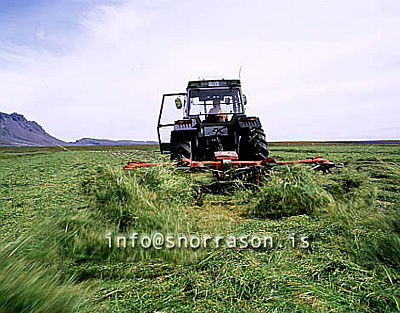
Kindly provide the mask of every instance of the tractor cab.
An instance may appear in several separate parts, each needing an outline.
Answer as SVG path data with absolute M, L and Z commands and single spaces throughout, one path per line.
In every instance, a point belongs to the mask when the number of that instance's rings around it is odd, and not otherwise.
M 232 80 L 222 80 L 220 81 L 207 81 L 189 82 L 187 90 L 187 96 L 188 100 L 186 112 L 186 117 L 199 117 L 202 122 L 208 120 L 212 121 L 217 120 L 216 117 L 223 117 L 223 120 L 227 121 L 232 119 L 233 115 L 238 114 L 244 114 L 244 108 L 240 86 L 240 82 Z
M 211 80 L 189 81 L 186 93 L 164 94 L 162 102 L 157 129 L 161 153 L 171 153 L 171 159 L 178 159 L 187 158 L 195 160 L 214 159 L 216 151 L 229 151 L 237 153 L 241 159 L 265 159 L 268 155 L 267 146 L 261 124 L 257 117 L 246 117 L 245 112 L 246 97 L 242 94 L 240 80 L 230 80 Z

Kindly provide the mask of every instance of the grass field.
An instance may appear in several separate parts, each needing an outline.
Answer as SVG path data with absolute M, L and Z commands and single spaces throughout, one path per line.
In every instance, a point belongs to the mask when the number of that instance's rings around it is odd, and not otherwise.
M 254 188 L 219 194 L 205 194 L 201 206 L 196 199 L 196 187 L 210 179 L 207 175 L 182 173 L 166 167 L 122 171 L 122 167 L 132 158 L 148 161 L 167 160 L 167 156 L 160 156 L 154 146 L 112 147 L 95 147 L 66 150 L 58 148 L 0 148 L 0 312 L 391 312 L 400 311 L 400 145 L 392 144 L 359 145 L 355 144 L 316 145 L 308 144 L 288 145 L 270 145 L 271 157 L 283 159 L 296 159 L 319 154 L 336 163 L 345 163 L 344 167 L 326 175 L 313 171 L 307 166 L 282 167 L 272 170 L 270 177 Z M 157 231 L 176 235 L 181 234 L 271 234 L 283 245 L 267 249 L 231 249 L 226 247 L 201 249 L 172 249 L 108 248 L 105 234 L 125 234 L 134 231 L 150 233 Z M 310 246 L 306 248 L 289 245 L 288 237 L 307 236 Z

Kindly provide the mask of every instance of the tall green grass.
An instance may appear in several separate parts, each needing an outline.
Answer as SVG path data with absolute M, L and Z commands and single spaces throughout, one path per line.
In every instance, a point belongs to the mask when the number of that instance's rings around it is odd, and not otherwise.
M 75 286 L 72 278 L 66 281 L 61 278 L 61 273 L 55 273 L 45 268 L 42 264 L 23 258 L 13 255 L 18 247 L 13 246 L 3 247 L 0 251 L 0 313 L 46 313 L 68 313 L 80 311 L 85 311 L 83 306 L 85 293 Z
M 88 206 L 79 212 L 66 214 L 60 218 L 53 218 L 46 221 L 39 226 L 40 239 L 38 243 L 42 249 L 44 258 L 60 258 L 65 262 L 102 261 L 141 260 L 153 258 L 158 258 L 175 262 L 183 262 L 195 259 L 197 255 L 195 251 L 186 251 L 182 249 L 154 249 L 153 247 L 146 249 L 141 248 L 137 241 L 135 247 L 130 246 L 129 236 L 132 232 L 151 235 L 157 232 L 177 238 L 179 234 L 190 232 L 192 221 L 188 213 L 195 198 L 195 191 L 194 184 L 190 177 L 163 167 L 157 167 L 129 172 L 120 170 L 115 170 L 110 167 L 102 167 L 85 180 L 82 186 L 88 201 Z M 117 244 L 116 236 L 126 236 L 126 246 Z M 112 237 L 112 246 L 110 249 L 108 236 Z
M 312 214 L 320 209 L 323 209 L 333 204 L 333 197 L 323 188 L 319 174 L 304 168 L 295 166 L 296 167 L 285 167 L 271 173 L 269 178 L 265 183 L 261 185 L 257 193 L 253 193 L 249 194 L 249 199 L 251 203 L 248 212 L 250 216 L 274 218 L 303 214 Z
M 391 267 L 400 267 L 400 220 L 397 214 L 390 214 L 379 212 L 375 206 L 376 196 L 376 191 L 367 173 L 347 168 L 329 175 L 313 172 L 304 167 L 286 167 L 272 172 L 268 180 L 260 186 L 257 193 L 250 192 L 246 194 L 249 206 L 247 215 L 261 218 L 277 218 L 302 214 L 325 216 L 330 216 L 334 222 L 342 224 L 347 231 L 342 234 L 347 237 L 348 249 L 359 263 L 371 268 L 378 264 Z
M 382 166 L 367 148 L 327 147 L 328 159 L 350 159 L 349 168 L 327 175 L 315 172 L 306 167 L 276 168 L 265 182 L 253 189 L 219 195 L 205 195 L 204 206 L 195 206 L 196 185 L 191 176 L 163 167 L 125 171 L 119 170 L 126 160 L 97 153 L 43 153 L 37 166 L 33 166 L 39 157 L 27 161 L 28 155 L 12 162 L 8 159 L 1 161 L 8 166 L 0 175 L 3 179 L 0 191 L 6 191 L 0 198 L 0 205 L 5 203 L 7 210 L 2 216 L 8 224 L 1 230 L 15 230 L 23 226 L 26 234 L 32 237 L 20 247 L 15 242 L 0 254 L 0 312 L 69 312 L 89 310 L 93 312 L 183 312 L 187 311 L 264 312 L 300 311 L 305 312 L 400 312 L 399 261 L 398 171 L 394 164 Z M 276 234 L 284 245 L 286 235 L 292 233 L 310 235 L 311 248 L 307 249 L 278 248 L 266 250 L 212 249 L 205 251 L 182 251 L 108 248 L 105 233 L 127 234 L 131 231 L 151 233 L 157 231 L 175 234 L 196 231 L 210 234 L 218 218 L 221 234 Z M 281 147 L 284 158 L 310 155 L 322 147 Z M 372 151 L 377 155 L 385 150 L 387 158 L 397 157 L 398 152 L 381 147 Z M 91 165 L 110 163 L 86 175 Z M 81 286 L 90 286 L 87 302 Z M 360 158 L 365 159 L 366 169 L 356 161 Z M 36 221 L 53 214 L 53 216 L 36 225 Z M 35 215 L 38 207 L 47 214 Z
M 386 267 L 396 268 L 400 268 L 400 219 L 398 213 L 380 210 L 376 205 L 377 193 L 377 189 L 374 185 L 370 176 L 365 172 L 356 171 L 351 168 L 325 178 L 325 185 L 337 202 L 330 214 L 334 220 L 340 220 L 347 228 L 347 233 L 348 249 L 358 263 L 372 269 L 379 265 Z M 392 175 L 397 178 L 400 171 L 396 168 L 392 168 Z
M 372 269 L 378 265 L 382 265 L 389 268 L 398 269 L 400 268 L 400 218 L 398 214 L 390 214 L 379 212 L 375 212 L 370 215 L 368 220 L 361 222 L 353 222 L 351 227 L 348 228 L 351 230 L 361 230 L 361 235 L 356 236 L 353 234 L 349 236 L 349 241 L 352 248 L 353 246 L 353 253 L 357 261 L 369 268 Z
M 133 249 L 128 241 L 126 248 L 118 247 L 114 241 L 111 249 L 108 245 L 107 234 L 128 236 L 133 231 L 150 235 L 156 231 L 176 236 L 182 233 L 189 233 L 191 222 L 188 212 L 195 198 L 195 189 L 194 184 L 189 176 L 179 174 L 166 168 L 152 168 L 131 172 L 115 170 L 110 167 L 100 167 L 82 182 L 82 189 L 87 199 L 87 206 L 79 211 L 66 212 L 63 216 L 56 216 L 48 218 L 31 229 L 29 238 L 21 237 L 22 244 L 14 251 L 9 247 L 0 253 L 0 312 L 75 312 L 84 301 L 71 277 L 79 279 L 91 277 L 90 270 L 76 272 L 70 264 L 96 263 L 158 259 L 180 263 L 196 260 L 198 252 L 181 249 L 142 249 L 137 245 Z M 46 270 L 42 264 L 47 264 L 52 270 Z

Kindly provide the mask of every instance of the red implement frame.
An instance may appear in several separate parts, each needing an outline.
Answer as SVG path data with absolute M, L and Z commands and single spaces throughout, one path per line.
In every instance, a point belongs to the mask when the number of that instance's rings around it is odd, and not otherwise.
M 233 159 L 224 159 L 205 161 L 193 161 L 184 157 L 179 164 L 177 162 L 169 163 L 145 163 L 140 161 L 134 160 L 130 161 L 123 169 L 130 169 L 143 167 L 147 167 L 167 165 L 178 165 L 190 168 L 210 168 L 220 170 L 228 167 L 231 168 L 254 167 L 264 167 L 269 166 L 290 164 L 299 163 L 314 164 L 317 166 L 321 167 L 324 171 L 330 168 L 335 166 L 333 163 L 325 159 L 322 156 L 318 155 L 317 156 L 308 158 L 303 160 L 278 161 L 272 158 L 268 158 L 263 160 L 257 161 L 244 161 Z

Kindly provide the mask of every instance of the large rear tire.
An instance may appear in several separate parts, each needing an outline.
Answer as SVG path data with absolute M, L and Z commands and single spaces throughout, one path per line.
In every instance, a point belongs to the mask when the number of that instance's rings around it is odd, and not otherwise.
M 251 140 L 252 152 L 256 160 L 262 160 L 268 158 L 269 153 L 266 140 L 264 131 L 261 129 L 253 129 L 252 131 Z
M 242 136 L 240 140 L 239 147 L 239 158 L 242 160 L 262 160 L 268 158 L 269 153 L 266 140 L 264 131 L 261 129 L 251 129 L 249 134 L 246 136 Z

